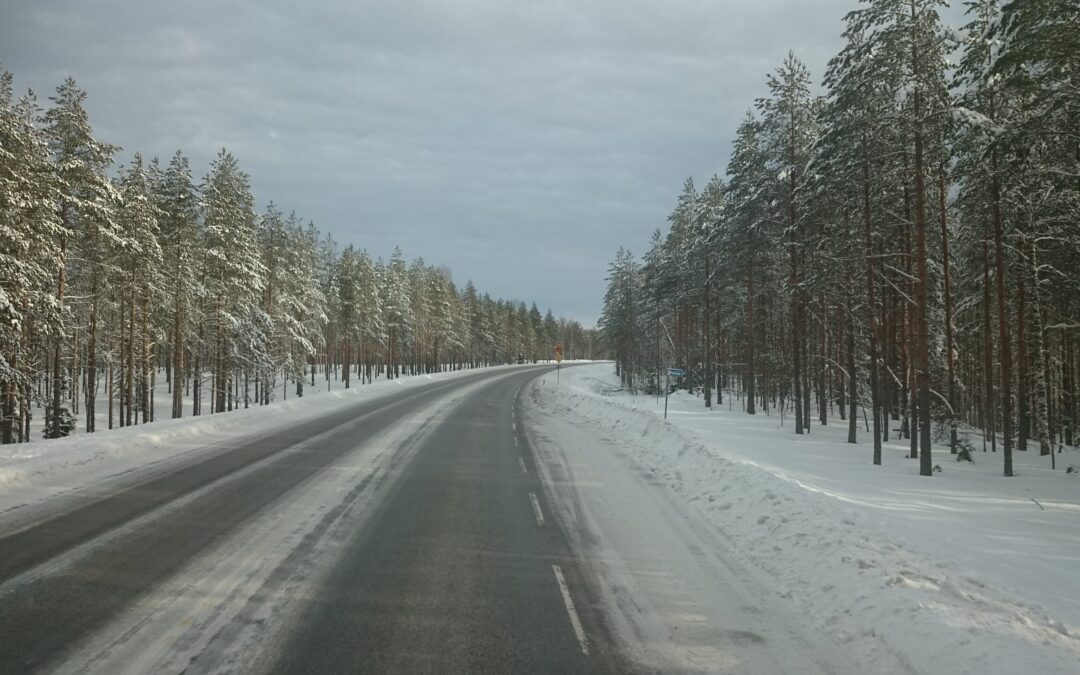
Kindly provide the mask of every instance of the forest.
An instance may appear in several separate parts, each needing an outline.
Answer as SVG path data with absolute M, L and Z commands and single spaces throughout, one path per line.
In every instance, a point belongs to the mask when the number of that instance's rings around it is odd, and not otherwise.
M 843 48 L 829 62 L 819 89 L 793 52 L 765 79 L 766 88 L 737 127 L 725 173 L 699 187 L 687 180 L 663 231 L 657 229 L 640 259 L 622 247 L 610 265 L 600 329 L 626 389 L 654 393 L 664 387 L 671 366 L 687 372 L 673 384 L 701 395 L 706 407 L 734 395 L 749 415 L 778 411 L 791 417 L 794 434 L 808 433 L 835 414 L 848 422 L 848 442 L 873 439 L 866 458 L 880 465 L 882 441 L 908 439 L 921 476 L 933 475 L 932 444 L 965 458 L 978 449 L 999 454 L 1005 476 L 1013 475 L 1013 451 L 1038 451 L 1053 468 L 1055 449 L 1076 445 L 1080 367 L 1080 4 L 1066 0 L 965 1 L 965 25 L 954 29 L 942 20 L 943 0 L 866 0 L 843 18 Z
M 0 69 L 0 443 L 67 436 L 81 423 L 85 432 L 96 432 L 96 416 L 106 409 L 108 429 L 150 422 L 162 414 L 171 418 L 221 412 L 304 394 L 304 387 L 328 386 L 331 378 L 347 387 L 381 378 L 553 358 L 555 343 L 565 344 L 567 358 L 590 358 L 593 330 L 519 301 L 495 299 L 468 283 L 458 290 L 448 269 L 405 259 L 399 248 L 385 261 L 350 243 L 342 247 L 310 223 L 270 203 L 258 214 L 249 179 L 234 156 L 222 149 L 201 181 L 195 179 L 188 159 L 180 150 L 164 164 L 135 154 L 127 165 L 116 167 L 119 148 L 95 138 L 85 106 L 86 95 L 70 77 L 57 88 L 46 109 L 31 92 L 15 98 L 13 74 Z M 168 400 L 154 401 L 163 379 Z

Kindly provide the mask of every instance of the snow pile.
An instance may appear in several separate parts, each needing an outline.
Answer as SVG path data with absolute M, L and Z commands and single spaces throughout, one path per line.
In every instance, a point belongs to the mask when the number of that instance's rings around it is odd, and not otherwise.
M 159 419 L 151 423 L 107 430 L 102 427 L 94 434 L 79 433 L 66 438 L 0 446 L 0 513 L 80 488 L 106 478 L 171 460 L 193 452 L 212 451 L 215 446 L 246 435 L 271 433 L 364 401 L 373 400 L 436 381 L 443 381 L 474 374 L 477 369 L 411 376 L 329 391 L 321 391 L 316 387 L 307 389 L 304 396 L 222 413 L 177 419 Z
M 662 420 L 663 400 L 612 393 L 618 387 L 610 363 L 566 370 L 560 387 L 533 387 L 533 401 L 550 411 L 578 418 L 617 442 L 638 464 L 668 485 L 687 507 L 696 509 L 714 525 L 740 563 L 767 576 L 777 595 L 837 641 L 870 672 L 973 673 L 1080 673 L 1080 581 L 1075 574 L 1080 555 L 1080 486 L 1062 470 L 1051 474 L 1036 453 L 1017 453 L 1017 478 L 1001 478 L 999 457 L 975 452 L 975 465 L 958 465 L 947 452 L 934 456 L 944 471 L 932 478 L 920 478 L 902 443 L 885 445 L 885 467 L 871 466 L 869 437 L 860 429 L 861 444 L 846 445 L 846 427 L 813 427 L 810 437 L 795 437 L 789 418 L 781 429 L 779 416 L 745 416 L 737 402 L 706 411 L 701 400 L 683 394 L 671 397 L 669 421 Z M 1062 458 L 1061 465 L 1076 464 L 1076 456 Z

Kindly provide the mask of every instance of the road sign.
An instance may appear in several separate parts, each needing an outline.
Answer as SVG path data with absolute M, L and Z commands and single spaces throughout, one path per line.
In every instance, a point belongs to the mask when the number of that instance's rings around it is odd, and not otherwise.
M 561 343 L 557 343 L 555 346 L 555 359 L 557 363 L 561 363 L 563 359 L 563 347 Z
M 677 368 L 668 368 L 668 374 L 673 377 L 681 377 L 685 375 L 685 370 Z

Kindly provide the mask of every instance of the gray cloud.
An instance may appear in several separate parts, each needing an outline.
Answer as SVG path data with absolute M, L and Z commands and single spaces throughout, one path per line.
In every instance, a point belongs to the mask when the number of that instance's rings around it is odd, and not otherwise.
M 257 2 L 253 0 L 174 2 L 123 0 L 4 3 L 0 8 L 0 59 L 22 85 L 46 95 L 69 73 L 89 92 L 88 109 L 101 139 L 165 159 L 180 147 L 202 171 L 219 147 L 229 147 L 252 177 L 257 197 L 314 220 L 321 229 L 385 258 L 397 243 L 409 255 L 452 267 L 460 284 L 468 277 L 494 295 L 531 300 L 591 325 L 599 311 L 606 265 L 620 243 L 638 250 L 664 221 L 686 176 L 703 181 L 726 166 L 730 139 L 742 114 L 764 90 L 764 77 L 793 47 L 819 78 L 827 58 L 840 47 L 841 16 L 857 4 L 853 1 L 683 0 L 666 2 L 560 1 Z

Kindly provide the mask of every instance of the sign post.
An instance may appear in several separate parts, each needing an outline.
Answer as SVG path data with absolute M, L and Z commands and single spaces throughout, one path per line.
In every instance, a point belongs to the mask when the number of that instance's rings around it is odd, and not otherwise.
M 681 377 L 685 375 L 685 371 L 681 369 L 671 367 L 673 368 L 668 368 L 665 380 L 665 396 L 664 419 L 667 419 L 668 407 L 668 397 L 670 390 L 670 379 L 672 376 Z
M 668 396 L 670 389 L 670 368 L 665 376 L 665 386 L 664 409 L 664 419 L 667 420 L 668 404 Z

